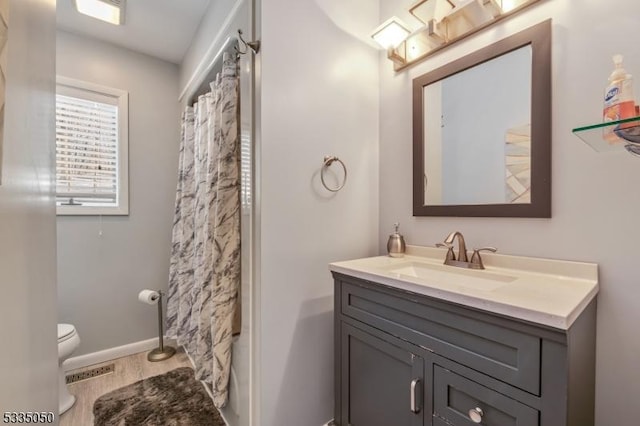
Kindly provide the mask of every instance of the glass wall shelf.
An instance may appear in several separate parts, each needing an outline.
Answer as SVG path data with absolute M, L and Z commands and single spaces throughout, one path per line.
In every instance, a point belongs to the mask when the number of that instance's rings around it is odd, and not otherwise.
M 625 150 L 635 155 L 640 155 L 640 116 L 637 117 L 574 128 L 573 133 L 581 139 L 597 152 L 603 152 Z

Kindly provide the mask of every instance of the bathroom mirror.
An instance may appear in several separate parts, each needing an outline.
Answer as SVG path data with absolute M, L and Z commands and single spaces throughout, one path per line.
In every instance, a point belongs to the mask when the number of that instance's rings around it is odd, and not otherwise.
M 417 78 L 413 82 L 413 216 L 533 217 L 550 217 L 551 191 L 551 57 L 551 22 L 549 20 L 500 41 Z

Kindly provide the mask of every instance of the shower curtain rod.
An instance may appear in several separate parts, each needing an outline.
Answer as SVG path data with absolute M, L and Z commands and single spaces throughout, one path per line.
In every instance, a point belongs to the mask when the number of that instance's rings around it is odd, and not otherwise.
M 214 81 L 218 73 L 221 72 L 224 53 L 229 53 L 232 57 L 236 57 L 238 53 L 239 40 L 235 37 L 228 37 L 214 58 L 205 77 L 193 94 L 189 99 L 188 105 L 191 106 L 198 101 L 198 97 L 211 91 L 210 82 Z

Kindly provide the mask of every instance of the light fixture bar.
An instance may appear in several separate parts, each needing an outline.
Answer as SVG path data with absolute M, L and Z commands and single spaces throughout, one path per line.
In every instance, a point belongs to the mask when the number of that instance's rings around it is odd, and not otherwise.
M 125 12 L 125 4 L 126 0 L 73 0 L 74 5 L 79 13 L 92 17 L 114 25 L 122 25 L 124 22 Z
M 392 61 L 395 65 L 401 66 L 406 64 L 406 41 L 401 43 L 401 45 L 396 48 L 391 47 L 387 49 L 387 58 Z
M 428 22 L 426 31 L 429 38 L 434 41 L 436 45 L 441 45 L 447 42 L 446 36 L 440 29 L 440 28 L 435 20 L 432 20 Z
M 409 13 L 426 25 L 429 21 L 434 20 L 439 23 L 454 7 L 456 5 L 450 0 L 419 0 L 409 8 Z
M 493 18 L 500 16 L 503 12 L 501 5 L 495 0 L 482 0 L 482 4 L 485 9 L 487 9 Z
M 541 0 L 455 0 L 416 0 L 408 10 L 411 15 L 424 24 L 421 28 L 411 31 L 395 17 L 391 18 L 374 30 L 371 37 L 387 51 L 387 58 L 393 62 L 394 71 L 398 72 L 475 33 L 515 14 L 536 3 Z

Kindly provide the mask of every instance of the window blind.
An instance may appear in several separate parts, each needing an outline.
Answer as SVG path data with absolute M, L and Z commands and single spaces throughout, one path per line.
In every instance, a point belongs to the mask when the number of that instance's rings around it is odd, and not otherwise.
M 252 183 L 251 182 L 251 140 L 249 135 L 243 133 L 240 140 L 241 168 L 241 203 L 243 211 L 249 211 L 252 203 L 251 196 Z
M 59 94 L 56 97 L 56 189 L 57 201 L 64 205 L 98 205 L 102 206 L 117 205 L 118 171 L 118 106 Z

